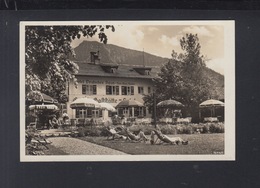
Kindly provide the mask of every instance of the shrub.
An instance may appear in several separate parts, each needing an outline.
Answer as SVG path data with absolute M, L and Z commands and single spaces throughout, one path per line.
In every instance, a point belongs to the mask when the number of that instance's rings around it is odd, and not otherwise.
M 83 127 L 79 127 L 78 130 L 78 136 L 80 137 L 84 137 L 85 135 L 85 131 Z
M 224 124 L 222 123 L 211 123 L 209 126 L 209 132 L 212 133 L 224 133 Z
M 160 127 L 162 133 L 165 134 L 177 134 L 177 130 L 175 126 L 167 124 L 168 125 L 164 125 Z
M 134 133 L 136 134 L 138 133 L 140 129 L 144 132 L 145 135 L 150 135 L 152 131 L 153 129 L 154 131 L 154 127 L 150 125 L 145 125 L 139 124 L 137 125 L 133 125 L 129 127 L 129 130 Z
M 202 132 L 201 133 L 205 134 L 206 133 L 210 133 L 210 130 L 208 125 L 204 124 L 202 127 Z
M 177 133 L 180 134 L 190 134 L 194 133 L 193 128 L 193 126 L 191 125 L 178 125 L 176 126 L 177 130 Z

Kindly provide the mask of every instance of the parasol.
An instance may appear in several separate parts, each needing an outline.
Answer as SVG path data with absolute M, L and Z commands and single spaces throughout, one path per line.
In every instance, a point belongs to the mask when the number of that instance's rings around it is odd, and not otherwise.
M 92 99 L 88 98 L 84 97 L 86 98 L 79 98 L 72 102 L 70 106 L 72 109 L 79 108 L 100 108 L 101 106 L 98 102 Z
M 224 106 L 224 103 L 220 101 L 212 99 L 208 100 L 207 100 L 203 102 L 198 106 L 202 107 L 211 107 Z
M 215 108 L 222 107 L 224 107 L 224 103 L 218 100 L 210 99 L 211 100 L 207 100 L 203 102 L 198 106 L 201 108 L 207 109 L 209 108 L 211 113 L 211 117 L 215 116 L 216 115 Z M 199 115 L 201 118 L 201 112 L 198 113 L 200 113 Z
M 174 108 L 178 108 L 183 107 L 185 106 L 181 103 L 175 100 L 169 99 L 171 100 L 166 100 L 162 101 L 157 104 L 157 107 L 163 107 Z
M 117 104 L 116 108 L 120 108 L 131 107 L 143 107 L 144 106 L 141 102 L 134 100 L 125 100 L 121 101 L 121 102 Z

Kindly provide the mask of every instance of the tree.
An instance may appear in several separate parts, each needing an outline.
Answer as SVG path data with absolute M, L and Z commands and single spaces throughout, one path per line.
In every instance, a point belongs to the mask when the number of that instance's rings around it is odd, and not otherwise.
M 205 76 L 205 61 L 204 56 L 199 53 L 201 48 L 198 36 L 193 34 L 186 34 L 186 36 L 181 38 L 180 43 L 183 53 L 178 54 L 173 49 L 172 59 L 161 67 L 161 71 L 158 73 L 158 77 L 154 79 L 154 83 L 156 90 L 155 94 L 157 98 L 157 103 L 163 100 L 174 99 L 184 104 L 186 108 L 184 110 L 186 115 L 190 115 L 194 117 L 199 114 L 197 112 L 200 103 L 210 97 L 210 85 L 211 81 Z M 144 96 L 144 101 L 148 106 L 152 105 L 151 95 Z
M 77 85 L 76 79 L 74 75 L 78 72 L 78 65 L 70 59 L 76 54 L 70 44 L 74 39 L 82 37 L 91 37 L 97 34 L 100 40 L 100 42 L 107 43 L 107 37 L 105 33 L 105 29 L 110 29 L 114 32 L 114 27 L 110 25 L 104 26 L 96 25 L 84 26 L 26 26 L 25 31 L 25 74 L 26 94 L 32 91 L 42 92 L 56 99 L 60 102 L 66 102 L 67 98 L 65 94 L 66 85 L 66 81 L 71 80 Z

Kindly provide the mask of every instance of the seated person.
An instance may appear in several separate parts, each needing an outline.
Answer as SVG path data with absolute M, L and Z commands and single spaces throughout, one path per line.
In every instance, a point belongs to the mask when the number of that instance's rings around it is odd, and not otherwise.
M 113 128 L 112 128 L 109 126 L 106 128 L 112 136 L 112 139 L 120 139 L 118 138 L 126 139 L 126 137 L 117 133 L 120 133 L 118 132 Z
M 67 126 L 70 125 L 70 121 L 69 117 L 65 116 L 63 118 L 63 125 Z
M 149 140 L 141 129 L 140 128 L 138 135 L 139 136 L 141 140 L 146 141 L 148 141 Z
M 56 118 L 56 115 L 54 115 L 52 119 L 49 120 L 49 125 L 50 123 L 51 128 L 57 128 L 61 125 L 60 120 L 59 122 Z

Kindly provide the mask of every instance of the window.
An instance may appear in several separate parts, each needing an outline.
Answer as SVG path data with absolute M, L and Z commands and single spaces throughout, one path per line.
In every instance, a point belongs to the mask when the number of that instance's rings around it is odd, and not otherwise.
M 96 95 L 97 94 L 97 90 L 96 85 L 82 85 L 82 94 L 92 95 Z
M 134 95 L 134 86 L 122 86 L 121 89 L 122 95 Z
M 148 87 L 148 93 L 151 93 L 151 87 Z
M 115 68 L 111 68 L 110 71 L 111 73 L 115 73 L 116 71 L 116 69 Z
M 144 94 L 144 88 L 142 87 L 138 87 L 138 93 L 140 94 Z
M 85 118 L 87 117 L 86 113 L 87 115 L 87 110 L 85 109 L 76 109 L 76 118 Z
M 145 70 L 145 75 L 150 75 L 150 71 L 149 70 Z
M 100 110 L 92 110 L 92 117 L 96 118 L 101 117 L 102 117 L 102 111 Z
M 109 95 L 119 95 L 119 86 L 111 86 L 107 85 L 106 88 L 106 94 Z
M 87 110 L 87 116 L 88 118 L 92 117 L 92 110 Z

